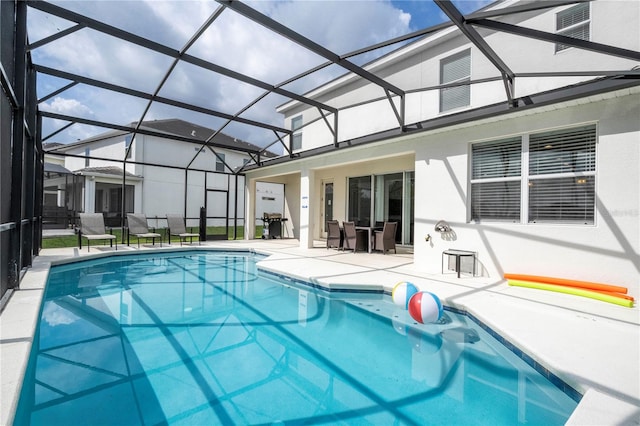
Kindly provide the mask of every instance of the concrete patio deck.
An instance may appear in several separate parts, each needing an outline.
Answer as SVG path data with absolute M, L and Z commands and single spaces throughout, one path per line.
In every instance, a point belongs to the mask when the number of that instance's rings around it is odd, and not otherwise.
M 567 424 L 576 425 L 640 425 L 640 311 L 637 305 L 630 308 L 575 296 L 510 286 L 500 277 L 480 277 L 462 276 L 459 280 L 454 273 L 428 274 L 419 271 L 413 261 L 413 253 L 400 249 L 397 254 L 357 253 L 327 250 L 319 240 L 312 249 L 300 248 L 297 239 L 217 241 L 182 248 L 226 248 L 254 250 L 271 255 L 258 265 L 262 269 L 296 278 L 329 288 L 363 288 L 390 291 L 398 281 L 409 280 L 421 289 L 436 293 L 446 305 L 467 311 L 531 357 L 538 363 L 584 395 Z M 90 252 L 73 248 L 42 250 L 23 279 L 20 290 L 16 290 L 0 316 L 1 400 L 0 425 L 10 424 L 27 360 L 45 283 L 51 263 L 92 255 L 100 256 L 113 252 L 110 248 L 96 247 Z M 140 250 L 172 250 L 181 248 L 175 244 L 163 248 L 147 246 Z M 119 246 L 118 253 L 138 252 L 133 247 Z

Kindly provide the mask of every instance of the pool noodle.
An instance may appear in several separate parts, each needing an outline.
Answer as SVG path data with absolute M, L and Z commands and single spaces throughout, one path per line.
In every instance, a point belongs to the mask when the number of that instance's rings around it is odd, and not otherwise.
M 606 284 L 558 278 L 529 275 L 504 273 L 504 279 L 511 279 L 543 283 L 580 288 L 591 290 L 597 290 L 618 293 L 626 294 L 628 290 L 626 287 L 617 286 Z
M 594 299 L 619 305 L 631 308 L 633 305 L 633 301 L 620 298 L 615 296 L 579 288 L 550 284 L 535 282 L 521 280 L 509 279 L 508 281 L 509 285 L 557 292 L 580 296 Z

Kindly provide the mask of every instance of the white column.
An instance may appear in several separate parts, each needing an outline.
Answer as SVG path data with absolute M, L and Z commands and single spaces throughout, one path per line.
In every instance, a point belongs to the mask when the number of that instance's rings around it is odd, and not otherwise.
M 246 199 L 245 208 L 245 225 L 244 236 L 245 240 L 249 240 L 254 238 L 256 230 L 255 231 L 256 221 L 255 215 L 256 191 L 256 184 L 254 179 L 245 179 L 245 201 Z
M 301 196 L 300 205 L 300 248 L 312 248 L 313 246 L 314 230 L 312 212 L 312 204 L 315 199 L 314 171 L 303 168 L 301 171 L 300 192 Z
M 84 205 L 85 213 L 95 213 L 95 179 L 92 175 L 91 177 L 85 177 Z

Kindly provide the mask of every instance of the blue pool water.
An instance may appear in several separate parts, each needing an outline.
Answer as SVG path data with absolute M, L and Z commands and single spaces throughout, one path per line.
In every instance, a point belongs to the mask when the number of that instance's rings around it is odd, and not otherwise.
M 406 311 L 391 303 L 389 295 L 322 291 L 257 271 L 258 255 L 203 251 L 121 256 L 92 260 L 52 268 L 16 417 L 16 424 L 51 425 L 89 424 L 94 425 L 177 424 L 192 425 L 237 424 L 392 424 L 425 425 L 433 424 L 544 425 L 563 424 L 577 404 L 467 317 L 448 311 L 439 324 L 417 325 Z

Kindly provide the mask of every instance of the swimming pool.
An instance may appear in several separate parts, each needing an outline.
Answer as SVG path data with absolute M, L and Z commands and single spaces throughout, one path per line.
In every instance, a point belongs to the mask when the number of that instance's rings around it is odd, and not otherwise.
M 256 262 L 262 258 L 252 253 L 197 251 L 117 256 L 52 267 L 16 416 L 16 424 L 180 424 L 340 423 L 345 424 L 563 424 L 578 404 L 492 337 L 468 317 L 448 311 L 440 324 L 418 325 L 384 294 L 319 291 L 292 280 L 257 271 Z

